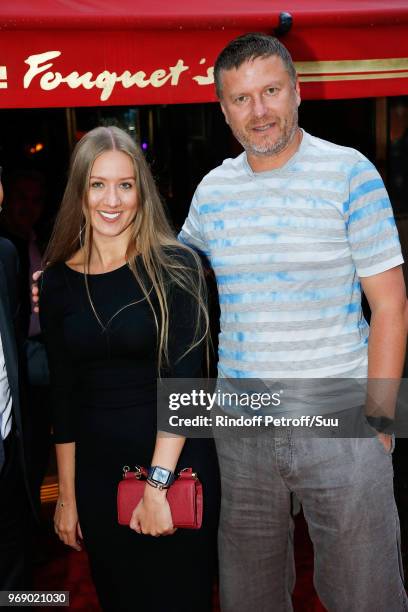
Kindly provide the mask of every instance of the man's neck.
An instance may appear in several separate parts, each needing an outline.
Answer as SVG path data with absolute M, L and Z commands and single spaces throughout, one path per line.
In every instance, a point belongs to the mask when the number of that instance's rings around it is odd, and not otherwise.
M 298 128 L 295 133 L 293 138 L 283 150 L 276 154 L 262 156 L 252 155 L 247 153 L 247 160 L 253 172 L 263 172 L 278 169 L 285 165 L 295 154 L 298 150 L 302 141 L 303 135 L 302 129 Z

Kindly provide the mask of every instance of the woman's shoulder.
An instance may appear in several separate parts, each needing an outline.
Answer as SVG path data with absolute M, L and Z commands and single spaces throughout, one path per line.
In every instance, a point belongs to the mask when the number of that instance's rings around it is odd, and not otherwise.
M 66 284 L 66 264 L 63 262 L 58 262 L 46 266 L 40 278 L 39 283 L 39 288 L 41 294 L 50 290 L 55 291 L 61 291 Z
M 62 316 L 65 306 L 66 290 L 65 265 L 63 261 L 58 263 L 47 265 L 38 282 L 40 302 L 39 301 L 41 326 L 45 329 L 51 317 L 53 318 Z
M 199 255 L 189 247 L 179 244 L 174 245 L 169 245 L 163 248 L 166 254 L 171 260 L 172 258 L 172 263 L 179 264 L 184 267 L 194 270 L 201 268 L 201 261 Z
M 181 304 L 195 304 L 206 292 L 201 260 L 198 254 L 187 247 L 175 245 L 168 248 L 167 255 L 169 261 L 169 265 L 165 272 L 168 295 L 176 312 Z
M 64 262 L 55 262 L 57 263 L 47 264 L 42 273 L 42 278 L 46 279 L 44 278 L 55 280 L 64 276 L 66 265 Z

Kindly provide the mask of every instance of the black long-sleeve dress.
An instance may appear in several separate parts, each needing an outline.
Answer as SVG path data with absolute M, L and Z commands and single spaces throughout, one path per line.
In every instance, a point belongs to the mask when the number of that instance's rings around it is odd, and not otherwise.
M 88 275 L 89 289 L 96 312 L 103 323 L 102 328 L 93 311 L 86 290 L 84 275 L 61 263 L 45 270 L 41 287 L 41 323 L 47 347 L 51 376 L 54 413 L 54 437 L 56 443 L 76 442 L 76 494 L 79 519 L 99 599 L 104 610 L 115 612 L 208 612 L 211 608 L 211 592 L 216 563 L 216 534 L 219 498 L 219 476 L 214 444 L 209 439 L 190 439 L 186 441 L 177 469 L 192 466 L 203 482 L 204 497 L 203 527 L 199 530 L 179 530 L 173 535 L 156 538 L 137 534 L 128 527 L 117 525 L 116 492 L 124 465 L 150 465 L 156 438 L 157 333 L 152 311 L 128 266 L 103 274 Z M 202 348 L 196 348 L 176 363 L 191 343 L 194 331 L 192 300 L 185 292 L 175 289 L 170 292 L 169 348 L 169 369 L 166 376 L 193 377 L 200 375 Z

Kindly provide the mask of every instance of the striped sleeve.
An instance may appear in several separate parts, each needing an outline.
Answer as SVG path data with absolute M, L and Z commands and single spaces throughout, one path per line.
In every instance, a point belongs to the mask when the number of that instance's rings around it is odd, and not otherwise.
M 188 215 L 178 237 L 179 241 L 189 246 L 207 257 L 209 256 L 209 248 L 203 235 L 199 210 L 197 190 L 193 197 Z
M 349 199 L 345 208 L 349 243 L 357 272 L 360 277 L 371 276 L 385 271 L 403 263 L 403 259 L 397 230 L 390 201 L 382 180 L 376 168 L 366 158 L 354 165 L 350 177 L 350 184 Z

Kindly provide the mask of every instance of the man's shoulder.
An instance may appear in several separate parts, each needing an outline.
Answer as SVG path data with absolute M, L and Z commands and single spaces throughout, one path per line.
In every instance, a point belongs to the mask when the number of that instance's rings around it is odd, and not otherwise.
M 0 237 L 0 259 L 6 263 L 9 261 L 16 261 L 17 257 L 17 252 L 15 247 L 11 241 L 5 238 Z
M 218 166 L 205 175 L 201 181 L 198 187 L 204 187 L 209 186 L 226 181 L 234 180 L 234 179 L 245 173 L 245 154 L 243 153 L 234 158 L 227 158 Z
M 12 243 L 8 240 L 1 237 L 0 240 L 0 267 L 3 269 L 7 287 L 8 294 L 10 299 L 17 300 L 17 281 L 19 269 L 19 263 L 17 251 Z
M 14 278 L 18 273 L 19 266 L 18 255 L 17 251 L 14 245 L 7 238 L 0 237 L 0 261 L 9 279 Z
M 362 162 L 364 163 L 371 164 L 369 161 L 361 152 L 354 148 L 342 145 L 314 136 L 310 134 L 306 134 L 308 147 L 307 148 L 307 154 L 322 160 L 323 161 L 337 161 L 343 165 L 351 167 Z

